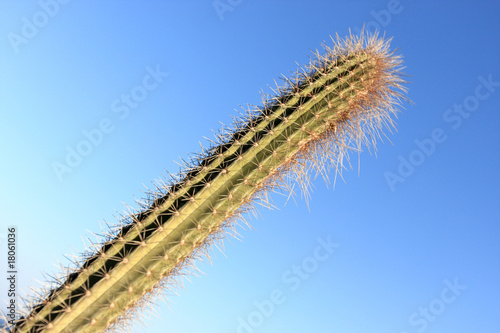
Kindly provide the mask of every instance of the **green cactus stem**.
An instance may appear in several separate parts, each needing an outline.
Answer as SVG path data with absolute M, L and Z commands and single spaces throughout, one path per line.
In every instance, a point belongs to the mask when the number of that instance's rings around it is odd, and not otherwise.
M 117 229 L 107 232 L 96 250 L 83 258 L 78 267 L 68 272 L 56 288 L 51 289 L 33 302 L 12 330 L 17 333 L 38 332 L 101 332 L 124 326 L 154 296 L 172 283 L 184 267 L 200 257 L 213 242 L 222 238 L 257 200 L 265 201 L 271 190 L 289 186 L 290 181 L 298 181 L 305 189 L 313 171 L 324 173 L 332 167 L 339 172 L 349 149 L 374 143 L 382 128 L 393 126 L 391 117 L 404 97 L 400 70 L 401 59 L 389 50 L 389 42 L 377 36 L 362 36 L 335 40 L 333 48 L 325 47 L 324 54 L 317 54 L 308 66 L 276 90 L 276 95 L 264 100 L 263 106 L 251 111 L 236 123 L 234 128 L 225 130 L 217 142 L 193 161 L 175 178 L 168 184 L 159 182 L 140 211 L 127 215 Z

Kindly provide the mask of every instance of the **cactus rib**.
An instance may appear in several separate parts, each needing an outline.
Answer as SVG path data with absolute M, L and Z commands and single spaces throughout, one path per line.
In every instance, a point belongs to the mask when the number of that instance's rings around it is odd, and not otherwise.
M 333 48 L 325 46 L 325 55 L 318 53 L 303 72 L 287 80 L 284 87 L 278 87 L 277 95 L 264 100 L 264 106 L 252 110 L 231 129 L 222 134 L 219 141 L 183 170 L 177 178 L 169 184 L 158 182 L 155 191 L 139 212 L 129 214 L 115 232 L 107 232 L 104 239 L 95 251 L 85 257 L 77 268 L 67 274 L 60 284 L 32 303 L 22 318 L 18 320 L 12 332 L 101 332 L 125 325 L 139 307 L 144 305 L 196 259 L 215 241 L 222 238 L 257 200 L 265 201 L 270 190 L 287 187 L 290 181 L 298 180 L 306 190 L 312 170 L 323 173 L 330 167 L 340 172 L 347 150 L 376 142 L 382 128 L 393 126 L 392 116 L 403 97 L 404 89 L 400 71 L 401 58 L 389 50 L 389 41 L 373 36 L 360 35 L 336 40 Z

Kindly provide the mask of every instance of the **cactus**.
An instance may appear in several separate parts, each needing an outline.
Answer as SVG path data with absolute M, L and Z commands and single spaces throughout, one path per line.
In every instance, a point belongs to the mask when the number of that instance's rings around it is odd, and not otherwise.
M 401 102 L 405 100 L 400 57 L 390 50 L 389 41 L 374 35 L 362 35 L 341 39 L 337 36 L 332 47 L 325 46 L 323 54 L 316 52 L 310 63 L 277 89 L 274 96 L 264 98 L 263 106 L 248 110 L 246 115 L 236 121 L 233 128 L 221 131 L 217 142 L 197 156 L 168 182 L 159 181 L 137 211 L 124 216 L 122 221 L 103 233 L 101 241 L 94 251 L 83 255 L 76 267 L 63 273 L 56 287 L 44 291 L 43 295 L 32 299 L 11 330 L 16 333 L 39 332 L 100 332 L 125 327 L 148 302 L 174 283 L 183 270 L 205 254 L 210 244 L 226 236 L 242 218 L 243 214 L 258 200 L 265 202 L 270 191 L 280 188 L 289 189 L 290 184 L 298 182 L 306 192 L 310 178 L 320 173 L 325 175 L 331 167 L 340 172 L 349 150 L 374 143 L 382 128 L 394 126 L 392 118 Z

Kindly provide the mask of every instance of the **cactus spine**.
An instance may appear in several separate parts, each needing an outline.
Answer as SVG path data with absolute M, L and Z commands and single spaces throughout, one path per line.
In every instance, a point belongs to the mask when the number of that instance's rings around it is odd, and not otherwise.
M 42 298 L 34 300 L 12 330 L 17 333 L 38 332 L 101 332 L 126 325 L 127 319 L 175 277 L 183 267 L 198 257 L 214 241 L 221 238 L 257 199 L 265 200 L 269 190 L 285 186 L 290 179 L 306 181 L 312 170 L 323 172 L 332 165 L 338 172 L 348 148 L 375 140 L 383 126 L 392 125 L 391 116 L 402 97 L 401 60 L 389 50 L 389 42 L 374 36 L 363 36 L 341 40 L 337 37 L 333 48 L 325 47 L 325 55 L 317 54 L 305 70 L 286 82 L 285 86 L 278 88 L 276 95 L 264 101 L 264 105 L 252 111 L 219 137 L 219 141 L 190 164 L 170 184 L 158 183 L 148 202 L 142 205 L 141 210 L 128 215 L 119 227 L 106 233 L 102 242 L 93 253 L 84 257 L 77 268 L 66 273 L 57 288 L 49 289 Z

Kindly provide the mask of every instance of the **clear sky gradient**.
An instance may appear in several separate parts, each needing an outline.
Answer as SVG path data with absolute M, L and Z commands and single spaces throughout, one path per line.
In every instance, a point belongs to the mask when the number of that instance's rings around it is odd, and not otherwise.
M 366 25 L 369 32 L 377 28 L 393 39 L 391 46 L 404 56 L 410 98 L 415 102 L 398 115 L 397 129 L 377 145 L 377 152 L 352 153 L 352 168 L 345 171 L 333 188 L 316 178 L 309 208 L 300 195 L 286 203 L 281 195 L 273 195 L 278 210 L 259 209 L 260 217 L 251 219 L 252 230 L 241 229 L 242 242 L 234 239 L 225 242 L 224 255 L 215 249 L 213 262 L 198 265 L 204 274 L 185 280 L 185 288 L 158 306 L 147 327 L 135 326 L 134 331 L 151 333 L 182 332 L 335 333 L 438 333 L 500 332 L 500 172 L 500 1 L 236 1 L 58 1 L 0 1 L 0 232 L 2 277 L 6 269 L 6 226 L 18 226 L 18 289 L 26 290 L 44 278 L 41 272 L 54 273 L 57 260 L 67 263 L 63 255 L 84 250 L 82 238 L 100 230 L 99 221 L 113 221 L 113 215 L 142 196 L 141 190 L 163 174 L 180 169 L 175 162 L 199 150 L 199 145 L 224 123 L 229 124 L 241 105 L 261 103 L 259 93 L 281 75 L 291 73 L 311 55 L 331 34 L 343 36 Z M 317 258 L 318 237 L 325 243 L 329 238 L 340 246 L 323 249 Z M 72 158 L 69 169 L 57 172 L 53 166 L 65 163 Z M 1 300 L 7 299 L 5 278 L 1 278 Z M 77 149 L 86 153 L 81 159 L 67 156 Z M 135 102 L 121 99 L 134 92 L 139 96 Z

